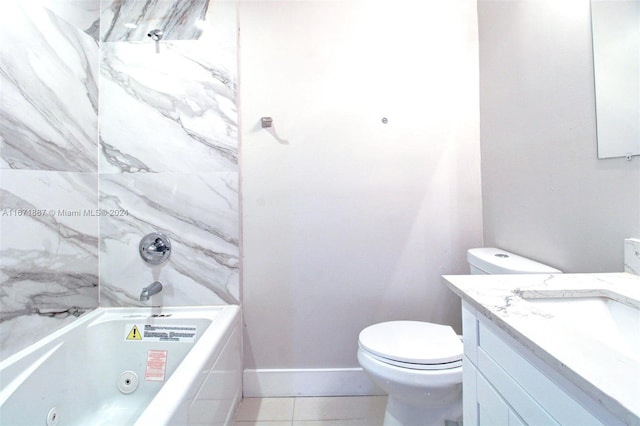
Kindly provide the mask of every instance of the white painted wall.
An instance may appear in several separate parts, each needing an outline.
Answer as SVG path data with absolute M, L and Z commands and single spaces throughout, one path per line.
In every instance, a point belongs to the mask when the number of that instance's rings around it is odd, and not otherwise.
M 630 162 L 623 159 L 597 160 L 593 70 L 589 5 L 588 0 L 479 1 L 478 5 L 480 44 L 480 81 L 484 238 L 486 245 L 495 245 L 569 272 L 602 272 L 623 270 L 623 239 L 640 235 L 640 160 L 637 156 Z
M 243 305 L 245 324 L 245 369 L 260 371 L 245 393 L 270 393 L 259 384 L 260 374 L 276 370 L 356 368 L 357 333 L 369 324 L 392 319 L 417 319 L 450 324 L 460 329 L 459 300 L 441 284 L 440 274 L 467 273 L 465 250 L 481 244 L 481 219 L 478 98 L 477 19 L 475 2 L 462 0 L 398 1 L 351 0 L 347 1 L 265 1 L 240 3 L 240 93 L 242 117 Z M 330 380 L 314 393 L 351 393 L 358 384 Z M 258 126 L 261 116 L 272 116 L 275 130 L 284 143 Z M 288 392 L 296 394 L 312 388 L 312 384 L 295 385 L 295 376 Z

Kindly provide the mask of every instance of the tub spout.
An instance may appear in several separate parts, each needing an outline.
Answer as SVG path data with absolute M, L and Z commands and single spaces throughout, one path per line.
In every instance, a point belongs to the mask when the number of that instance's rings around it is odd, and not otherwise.
M 151 284 L 143 289 L 140 295 L 140 301 L 148 301 L 150 297 L 151 296 L 158 293 L 162 290 L 163 286 L 161 282 L 157 281 L 156 281 Z

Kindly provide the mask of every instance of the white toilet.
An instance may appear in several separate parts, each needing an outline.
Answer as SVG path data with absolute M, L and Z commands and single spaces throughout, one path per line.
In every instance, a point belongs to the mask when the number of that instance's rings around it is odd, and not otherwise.
M 463 346 L 460 338 L 450 326 L 416 321 L 392 321 L 372 325 L 362 330 L 359 336 L 358 360 L 362 368 L 373 381 L 389 395 L 385 415 L 384 426 L 421 426 L 444 425 L 445 421 L 460 422 L 462 415 L 462 364 Z M 469 250 L 467 257 L 472 274 L 562 273 L 556 269 L 496 248 L 479 248 Z

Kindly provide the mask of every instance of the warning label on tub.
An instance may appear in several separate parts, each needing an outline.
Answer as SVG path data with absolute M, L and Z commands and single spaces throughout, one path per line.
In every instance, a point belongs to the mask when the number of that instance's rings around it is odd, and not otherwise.
M 190 343 L 194 342 L 197 335 L 197 327 L 190 325 L 163 325 L 141 324 L 127 324 L 125 328 L 125 341 L 168 342 L 179 342 Z
M 126 338 L 126 340 L 142 340 L 142 336 L 139 331 L 139 330 L 136 325 L 134 325 L 129 332 Z
M 149 350 L 148 353 L 145 372 L 145 379 L 148 381 L 164 381 L 167 362 L 167 358 L 168 350 Z

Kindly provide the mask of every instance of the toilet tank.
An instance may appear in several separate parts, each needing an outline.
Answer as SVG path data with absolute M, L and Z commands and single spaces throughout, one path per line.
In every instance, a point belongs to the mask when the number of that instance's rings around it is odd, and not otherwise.
M 470 266 L 471 274 L 554 274 L 562 272 L 554 268 L 497 248 L 476 248 L 468 250 L 467 259 Z

